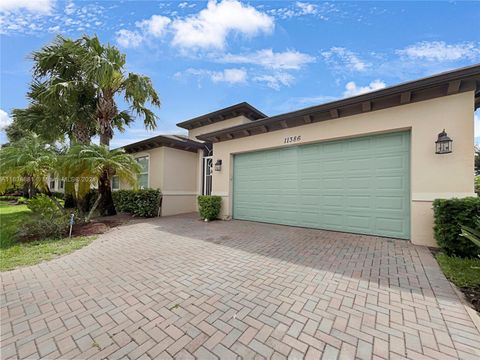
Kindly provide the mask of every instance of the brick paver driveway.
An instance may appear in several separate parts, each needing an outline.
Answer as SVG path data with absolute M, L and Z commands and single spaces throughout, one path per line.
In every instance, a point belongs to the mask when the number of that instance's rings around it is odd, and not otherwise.
M 439 270 L 428 249 L 414 246 L 404 241 L 238 221 L 203 223 L 194 216 L 178 216 L 137 222 L 112 230 L 84 249 L 52 261 L 2 274 L 2 358 L 66 358 L 84 359 L 191 358 L 206 359 L 255 358 L 368 359 L 431 358 L 439 360 L 453 358 L 480 359 L 480 334 L 454 291 Z

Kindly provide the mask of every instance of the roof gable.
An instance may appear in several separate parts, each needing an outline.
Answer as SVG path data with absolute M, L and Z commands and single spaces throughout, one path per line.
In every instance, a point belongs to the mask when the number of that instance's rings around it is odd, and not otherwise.
M 267 116 L 251 105 L 246 102 L 244 102 L 225 108 L 188 120 L 177 124 L 180 127 L 189 130 L 212 124 L 218 122 L 233 118 L 242 115 L 253 121 L 263 118 L 267 117 Z

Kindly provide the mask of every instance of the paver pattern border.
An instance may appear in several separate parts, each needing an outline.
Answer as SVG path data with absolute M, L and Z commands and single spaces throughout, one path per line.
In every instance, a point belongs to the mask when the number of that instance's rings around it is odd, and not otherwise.
M 285 359 L 474 359 L 480 359 L 480 334 L 456 293 L 442 273 L 428 249 L 400 240 L 240 221 L 202 223 L 192 214 L 137 221 L 110 231 L 86 247 L 66 256 L 34 266 L 1 273 L 1 359 L 170 359 L 252 359 L 256 358 Z

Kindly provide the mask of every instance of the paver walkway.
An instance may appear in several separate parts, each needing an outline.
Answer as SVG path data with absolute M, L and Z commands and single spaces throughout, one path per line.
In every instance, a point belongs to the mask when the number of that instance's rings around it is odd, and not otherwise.
M 1 312 L 2 331 L 1 358 L 121 359 L 154 358 L 202 359 L 267 358 L 354 359 L 476 359 L 480 359 L 480 335 L 455 292 L 443 276 L 428 249 L 411 245 L 405 241 L 239 221 L 203 223 L 191 215 L 147 220 L 126 225 L 101 236 L 89 246 L 74 253 L 49 262 L 1 274 L 2 285 Z

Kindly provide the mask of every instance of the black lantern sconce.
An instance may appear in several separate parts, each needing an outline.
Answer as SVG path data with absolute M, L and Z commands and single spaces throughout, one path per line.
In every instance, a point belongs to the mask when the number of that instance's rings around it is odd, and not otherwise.
M 220 160 L 217 160 L 214 166 L 215 171 L 221 171 L 222 165 L 222 160 L 218 159 Z
M 435 141 L 436 149 L 436 154 L 444 154 L 451 153 L 452 151 L 452 143 L 454 141 L 450 138 L 448 136 L 444 129 L 441 133 L 438 134 L 438 138 L 436 142 Z

